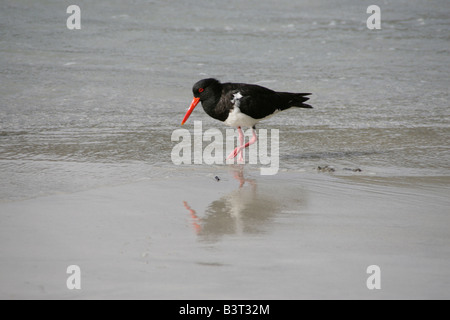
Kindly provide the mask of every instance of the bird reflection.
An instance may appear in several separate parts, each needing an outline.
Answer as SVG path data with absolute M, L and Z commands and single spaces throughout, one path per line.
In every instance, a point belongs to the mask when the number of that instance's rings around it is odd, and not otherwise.
M 200 238 L 207 241 L 216 241 L 221 237 L 225 235 L 242 234 L 256 234 L 265 232 L 270 224 L 273 217 L 281 212 L 284 207 L 283 201 L 278 195 L 284 191 L 268 184 L 262 185 L 258 185 L 256 180 L 245 178 L 243 166 L 238 166 L 233 169 L 232 175 L 239 183 L 239 187 L 230 193 L 212 202 L 201 216 L 184 200 L 184 207 L 189 211 L 193 229 Z

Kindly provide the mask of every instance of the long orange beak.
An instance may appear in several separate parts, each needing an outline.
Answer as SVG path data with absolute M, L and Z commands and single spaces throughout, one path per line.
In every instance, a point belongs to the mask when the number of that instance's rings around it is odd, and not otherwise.
M 185 125 L 184 124 L 187 120 L 197 105 L 199 103 L 200 99 L 199 97 L 194 97 L 188 110 L 184 117 L 182 122 L 181 125 Z

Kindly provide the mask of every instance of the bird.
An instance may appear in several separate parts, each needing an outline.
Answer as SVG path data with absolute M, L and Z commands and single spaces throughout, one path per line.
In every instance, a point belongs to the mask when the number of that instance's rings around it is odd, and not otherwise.
M 226 126 L 236 127 L 238 132 L 240 145 L 233 150 L 226 159 L 232 159 L 239 155 L 239 161 L 243 161 L 242 151 L 257 141 L 256 124 L 263 120 L 268 118 L 281 111 L 294 107 L 312 109 L 310 105 L 305 103 L 309 98 L 310 93 L 300 93 L 278 92 L 265 87 L 253 84 L 239 83 L 222 83 L 218 80 L 214 78 L 206 78 L 195 83 L 192 89 L 194 98 L 180 125 L 184 125 L 200 101 L 203 108 L 206 113 L 213 118 L 223 122 Z M 252 137 L 248 143 L 244 144 L 244 136 L 242 131 L 242 127 L 247 127 L 252 128 Z

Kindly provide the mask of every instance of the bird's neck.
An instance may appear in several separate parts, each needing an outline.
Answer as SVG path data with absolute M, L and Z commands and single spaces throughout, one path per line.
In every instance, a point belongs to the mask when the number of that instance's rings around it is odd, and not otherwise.
M 202 105 L 205 110 L 206 111 L 215 109 L 215 108 L 218 103 L 221 97 L 215 94 L 202 101 Z
M 221 87 L 217 87 L 212 90 L 211 94 L 207 96 L 203 101 L 202 99 L 202 106 L 206 113 L 212 117 L 223 121 L 222 116 L 219 110 L 217 110 L 217 106 L 219 102 L 221 97 L 222 91 Z

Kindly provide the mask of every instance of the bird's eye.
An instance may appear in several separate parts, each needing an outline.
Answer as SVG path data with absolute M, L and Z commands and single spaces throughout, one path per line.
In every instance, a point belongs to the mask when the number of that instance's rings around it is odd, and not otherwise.
M 201 93 L 205 90 L 203 88 L 199 88 L 198 91 L 200 93 Z

